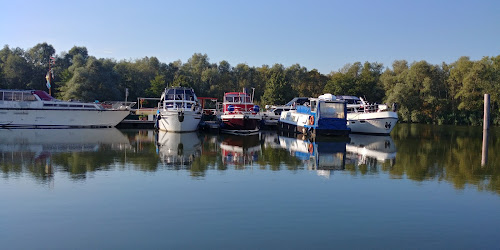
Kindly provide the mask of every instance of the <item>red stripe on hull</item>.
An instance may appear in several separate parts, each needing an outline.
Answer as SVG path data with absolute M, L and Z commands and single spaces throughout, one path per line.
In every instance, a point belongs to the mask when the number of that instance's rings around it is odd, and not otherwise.
M 258 126 L 260 121 L 256 119 L 239 119 L 233 118 L 231 119 L 223 119 L 224 127 L 224 129 L 233 130 L 254 130 L 258 129 Z

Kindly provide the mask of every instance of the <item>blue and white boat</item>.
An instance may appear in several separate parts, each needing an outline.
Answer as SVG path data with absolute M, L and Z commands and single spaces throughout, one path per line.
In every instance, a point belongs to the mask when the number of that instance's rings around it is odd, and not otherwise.
M 335 96 L 331 94 L 325 94 L 315 98 L 310 98 L 309 103 L 311 104 L 297 105 L 295 110 L 283 111 L 281 114 L 278 124 L 278 129 L 284 131 L 299 133 L 310 135 L 347 135 L 351 132 L 347 125 L 347 108 L 346 103 L 342 100 L 337 100 Z

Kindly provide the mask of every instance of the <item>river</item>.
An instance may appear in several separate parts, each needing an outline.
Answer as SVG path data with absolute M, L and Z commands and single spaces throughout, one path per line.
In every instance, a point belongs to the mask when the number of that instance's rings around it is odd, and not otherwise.
M 424 248 L 497 249 L 499 245 L 500 213 L 500 128 L 490 128 L 488 163 L 481 167 L 482 127 L 469 127 L 398 124 L 390 136 L 352 135 L 348 138 L 320 137 L 313 140 L 265 131 L 253 136 L 237 136 L 200 133 L 157 133 L 150 130 L 87 129 L 28 129 L 0 130 L 0 241 L 3 249 L 143 249 L 147 248 L 182 249 L 249 249 Z

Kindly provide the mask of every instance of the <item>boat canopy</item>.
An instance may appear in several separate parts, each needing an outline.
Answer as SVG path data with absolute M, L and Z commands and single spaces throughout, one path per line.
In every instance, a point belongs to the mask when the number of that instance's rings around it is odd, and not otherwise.
M 243 92 L 228 92 L 230 93 L 226 93 L 224 97 L 224 102 L 229 103 L 241 103 L 252 104 L 251 99 L 249 95 Z
M 37 90 L 33 92 L 36 96 L 37 95 L 41 100 L 46 101 L 50 101 L 54 100 L 54 98 L 44 91 L 40 90 Z
M 304 105 L 304 103 L 309 102 L 309 98 L 305 97 L 296 97 L 292 99 L 292 100 L 285 104 L 285 106 L 293 106 L 294 104 L 297 105 Z
M 189 88 L 173 88 L 165 90 L 165 95 L 163 96 L 162 94 L 162 97 L 165 101 L 170 100 L 177 100 L 194 101 L 197 99 L 195 94 L 193 90 Z
M 361 104 L 361 101 L 359 97 L 353 96 L 337 96 L 337 99 L 342 100 L 343 100 L 348 104 Z

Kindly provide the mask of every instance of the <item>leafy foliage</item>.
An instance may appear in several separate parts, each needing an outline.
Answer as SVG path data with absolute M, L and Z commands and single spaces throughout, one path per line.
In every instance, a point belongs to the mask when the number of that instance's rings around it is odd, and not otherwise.
M 55 57 L 53 93 L 59 98 L 91 101 L 96 100 L 115 100 L 125 98 L 125 88 L 129 88 L 129 98 L 132 100 L 138 97 L 159 97 L 164 88 L 171 86 L 193 87 L 199 96 L 223 97 L 224 92 L 254 88 L 256 102 L 263 104 L 282 104 L 297 96 L 314 97 L 327 92 L 337 95 L 352 95 L 364 97 L 369 102 L 397 103 L 401 121 L 440 124 L 460 124 L 477 125 L 482 122 L 483 93 L 491 94 L 491 116 L 494 124 L 500 125 L 500 55 L 495 57 L 485 57 L 475 62 L 464 56 L 451 64 L 433 65 L 425 61 L 409 63 L 404 60 L 393 61 L 392 67 L 385 68 L 381 63 L 355 62 L 327 75 L 322 74 L 315 69 L 309 70 L 297 63 L 287 68 L 280 64 L 253 67 L 243 63 L 232 66 L 225 60 L 218 63 L 211 63 L 207 54 L 196 53 L 184 63 L 177 61 L 162 64 L 156 57 L 145 57 L 141 59 L 116 61 L 112 59 L 99 59 L 90 55 L 85 47 L 75 46 L 67 52 L 55 55 L 55 49 L 47 43 L 40 43 L 29 49 L 11 48 L 6 45 L 0 51 L 0 88 L 13 89 L 44 89 L 50 56 Z

